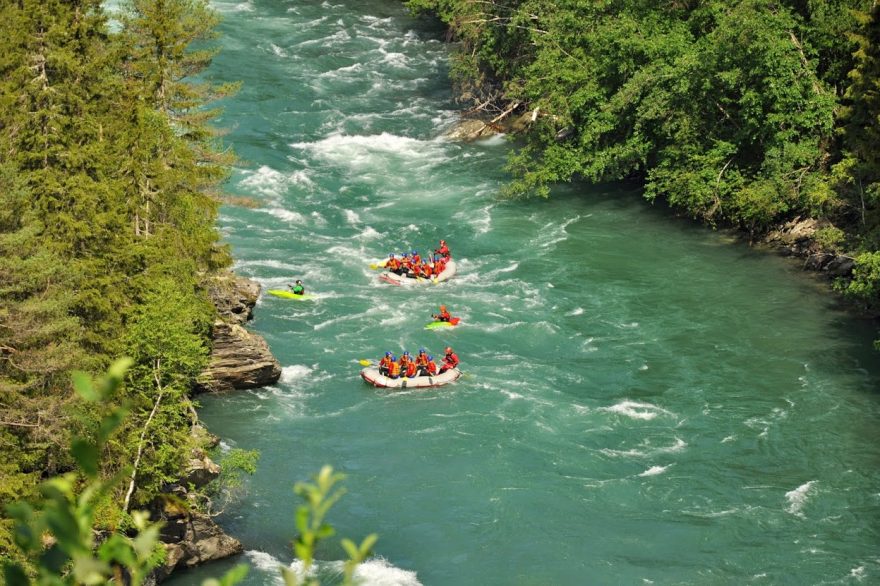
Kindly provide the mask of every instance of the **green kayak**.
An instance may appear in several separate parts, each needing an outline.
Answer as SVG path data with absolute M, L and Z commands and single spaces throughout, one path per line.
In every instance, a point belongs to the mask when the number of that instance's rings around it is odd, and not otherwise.
M 286 290 L 267 290 L 268 294 L 283 298 L 299 300 L 308 300 L 313 298 L 313 296 L 308 294 L 298 295 Z
M 434 321 L 426 325 L 424 329 L 434 329 L 450 327 L 454 327 L 458 325 L 460 318 L 454 316 L 449 322 L 443 321 Z

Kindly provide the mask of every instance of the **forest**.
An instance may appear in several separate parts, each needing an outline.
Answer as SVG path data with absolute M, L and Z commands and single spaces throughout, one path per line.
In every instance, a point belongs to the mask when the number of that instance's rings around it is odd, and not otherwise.
M 576 180 L 592 182 L 631 180 L 641 182 L 647 201 L 664 201 L 682 213 L 713 226 L 740 228 L 754 239 L 784 221 L 801 216 L 822 221 L 815 240 L 825 249 L 854 258 L 853 275 L 836 286 L 862 308 L 876 311 L 880 302 L 880 95 L 880 5 L 869 0 L 668 0 L 657 2 L 642 0 L 407 0 L 411 11 L 436 15 L 446 23 L 455 48 L 451 70 L 459 97 L 473 112 L 497 119 L 512 113 L 531 113 L 532 123 L 520 138 L 523 143 L 509 158 L 510 195 L 549 195 L 552 184 Z
M 39 481 L 77 468 L 69 446 L 74 436 L 91 446 L 112 413 L 120 427 L 100 446 L 101 478 L 126 477 L 101 498 L 95 517 L 100 530 L 125 530 L 132 526 L 131 510 L 147 504 L 165 482 L 177 478 L 195 441 L 190 434 L 195 412 L 188 392 L 208 359 L 210 330 L 216 311 L 202 285 L 211 273 L 230 264 L 229 250 L 221 244 L 215 224 L 218 206 L 217 186 L 225 179 L 231 156 L 222 150 L 210 123 L 216 112 L 208 104 L 236 88 L 190 81 L 211 62 L 210 40 L 218 17 L 200 0 L 131 0 L 109 14 L 100 0 L 22 0 L 0 4 L 0 304 L 0 505 L 36 498 Z M 103 372 L 120 355 L 134 359 L 117 394 L 93 406 L 78 399 L 71 381 L 71 371 Z M 0 520 L 0 553 L 15 557 L 11 519 Z

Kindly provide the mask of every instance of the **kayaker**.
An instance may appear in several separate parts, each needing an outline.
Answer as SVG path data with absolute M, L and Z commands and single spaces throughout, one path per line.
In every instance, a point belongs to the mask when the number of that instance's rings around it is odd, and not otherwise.
M 396 360 L 391 352 L 386 352 L 384 357 L 380 360 L 378 366 L 380 374 L 384 375 L 388 375 L 390 371 L 390 365 Z
M 451 347 L 445 347 L 445 354 L 442 367 L 440 369 L 441 374 L 453 368 L 456 368 L 460 362 L 458 357 L 453 351 Z
M 438 248 L 434 252 L 436 253 L 445 259 L 451 258 L 451 254 L 445 240 L 440 240 L 440 244 Z
M 443 322 L 451 322 L 451 315 L 447 310 L 445 305 L 440 305 L 438 314 L 432 314 L 435 320 Z
M 287 285 L 291 288 L 291 292 L 296 295 L 304 295 L 305 291 L 301 280 L 296 280 L 294 285 Z

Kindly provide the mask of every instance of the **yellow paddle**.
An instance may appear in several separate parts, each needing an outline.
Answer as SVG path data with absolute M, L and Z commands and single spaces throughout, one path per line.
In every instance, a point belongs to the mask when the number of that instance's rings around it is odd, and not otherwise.
M 357 362 L 363 366 L 370 366 L 375 364 L 375 363 L 369 360 L 365 359 L 361 359 Z

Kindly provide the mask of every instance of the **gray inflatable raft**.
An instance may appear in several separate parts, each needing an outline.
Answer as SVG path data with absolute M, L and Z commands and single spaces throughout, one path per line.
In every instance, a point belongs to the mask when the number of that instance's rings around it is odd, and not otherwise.
M 434 376 L 420 376 L 408 378 L 404 377 L 393 379 L 380 374 L 378 368 L 368 367 L 361 370 L 361 377 L 368 383 L 380 388 L 388 388 L 401 389 L 431 387 L 443 386 L 456 380 L 463 374 L 456 368 L 451 369 L 441 374 Z
M 449 260 L 446 265 L 445 270 L 438 275 L 428 278 L 411 278 L 387 271 L 384 271 L 379 277 L 380 280 L 396 285 L 420 285 L 435 284 L 447 280 L 456 274 L 456 264 L 454 260 Z

